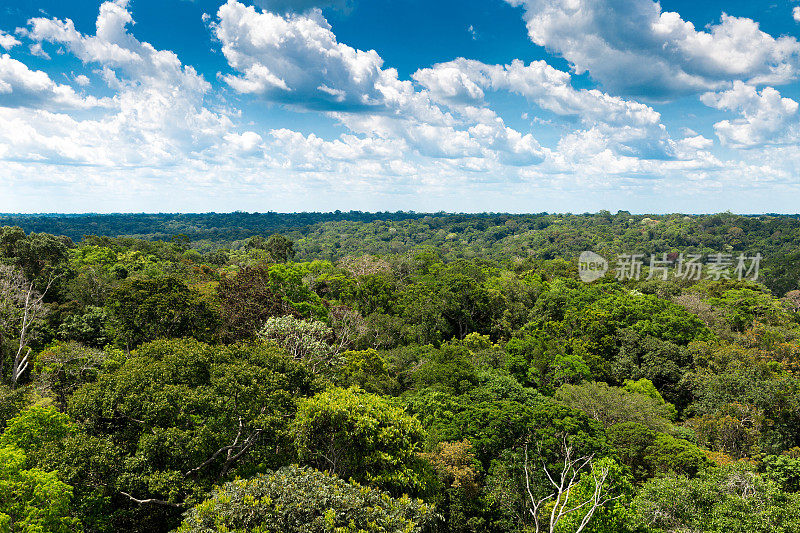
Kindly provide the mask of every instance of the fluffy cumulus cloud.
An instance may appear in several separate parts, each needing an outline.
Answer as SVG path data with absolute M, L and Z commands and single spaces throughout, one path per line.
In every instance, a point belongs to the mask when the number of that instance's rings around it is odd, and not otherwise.
M 6 50 L 9 50 L 15 46 L 19 45 L 21 43 L 14 36 L 7 33 L 1 30 L 0 31 L 0 47 Z
M 226 82 L 239 92 L 255 94 L 274 100 L 319 109 L 353 109 L 383 106 L 386 98 L 382 89 L 396 90 L 396 72 L 382 70 L 382 58 L 374 51 L 361 51 L 338 42 L 329 25 L 318 9 L 308 13 L 283 15 L 266 11 L 262 12 L 233 0 L 229 1 L 218 10 L 218 21 L 213 24 L 214 33 L 222 44 L 222 51 L 232 68 L 242 74 L 223 76 Z
M 210 85 L 190 66 L 184 66 L 174 52 L 167 50 L 158 50 L 151 44 L 137 40 L 128 30 L 134 19 L 127 8 L 127 0 L 106 1 L 100 6 L 95 35 L 84 35 L 77 31 L 73 21 L 43 18 L 30 19 L 28 29 L 22 29 L 19 33 L 38 43 L 48 42 L 66 46 L 69 51 L 85 63 L 99 64 L 105 69 L 107 80 L 122 88 L 126 83 L 141 86 L 179 87 L 183 93 L 200 94 L 209 91 Z
M 800 64 L 800 44 L 794 37 L 784 36 L 776 38 L 762 31 L 754 20 L 722 14 L 720 22 L 700 31 L 676 12 L 662 11 L 660 4 L 651 0 L 507 0 L 510 4 L 523 7 L 529 36 L 533 42 L 566 59 L 577 73 L 587 72 L 608 89 L 625 94 L 641 94 L 653 97 L 690 93 L 726 88 L 735 79 L 756 83 L 785 83 L 796 78 Z
M 524 97 L 542 109 L 564 117 L 575 118 L 582 124 L 602 134 L 609 148 L 621 153 L 649 158 L 667 158 L 674 155 L 674 150 L 664 127 L 660 122 L 661 115 L 648 105 L 614 96 L 595 89 L 576 89 L 572 86 L 570 74 L 553 68 L 544 61 L 534 61 L 527 65 L 518 60 L 506 65 L 489 65 L 473 60 L 461 58 L 454 61 L 419 70 L 412 76 L 438 100 L 455 105 L 462 103 L 476 105 L 484 102 L 486 91 L 507 91 Z
M 431 68 L 420 69 L 412 77 L 437 97 L 458 100 L 479 101 L 484 100 L 484 90 L 498 91 L 503 90 L 521 95 L 545 109 L 559 115 L 574 116 L 588 123 L 601 121 L 612 124 L 654 125 L 659 123 L 660 114 L 647 105 L 613 96 L 595 89 L 574 89 L 571 84 L 571 75 L 550 66 L 544 61 L 535 61 L 526 65 L 518 59 L 507 65 L 488 65 L 477 61 L 460 58 L 454 61 L 435 65 Z
M 221 142 L 232 123 L 226 115 L 213 112 L 204 106 L 204 97 L 211 87 L 192 67 L 184 66 L 172 51 L 158 50 L 148 43 L 137 40 L 128 30 L 133 20 L 124 0 L 101 4 L 94 35 L 86 35 L 77 31 L 72 20 L 34 18 L 18 33 L 37 44 L 50 43 L 63 47 L 89 66 L 97 70 L 114 95 L 102 98 L 79 97 L 72 87 L 54 83 L 44 72 L 32 71 L 18 61 L 4 56 L 0 64 L 0 93 L 5 85 L 11 97 L 3 98 L 1 112 L 6 121 L 20 126 L 0 131 L 0 142 L 6 140 L 6 156 L 29 161 L 94 165 L 153 166 L 178 164 L 188 154 L 211 150 Z M 67 113 L 69 107 L 100 107 L 105 108 L 87 117 Z M 77 85 L 84 85 L 87 77 L 74 79 Z
M 800 138 L 798 103 L 792 99 L 783 97 L 778 91 L 769 86 L 760 91 L 754 87 L 737 81 L 732 89 L 716 93 L 705 93 L 701 99 L 706 105 L 722 110 L 738 113 L 742 117 L 732 120 L 724 120 L 713 124 L 716 134 L 724 144 L 739 148 L 750 148 L 773 144 L 796 143 Z
M 71 86 L 55 83 L 45 72 L 29 69 L 24 63 L 12 58 L 7 54 L 0 54 L 0 96 L 3 106 L 8 108 L 29 107 L 57 109 L 70 108 L 87 108 L 110 105 L 109 99 L 99 99 L 92 97 L 80 97 Z
M 236 91 L 300 109 L 328 113 L 353 133 L 368 138 L 398 141 L 421 156 L 446 159 L 467 158 L 483 158 L 497 162 L 528 164 L 541 161 L 545 152 L 530 134 L 524 135 L 508 127 L 496 116 L 455 114 L 433 102 L 427 92 L 417 90 L 410 80 L 400 80 L 394 68 L 384 68 L 383 60 L 374 50 L 363 51 L 339 42 L 320 10 L 315 10 L 302 14 L 275 14 L 230 0 L 219 9 L 211 27 L 230 66 L 238 74 L 224 74 L 222 79 Z

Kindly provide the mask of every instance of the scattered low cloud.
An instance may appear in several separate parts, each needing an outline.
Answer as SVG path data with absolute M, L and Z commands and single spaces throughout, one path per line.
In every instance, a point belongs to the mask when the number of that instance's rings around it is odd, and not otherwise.
M 477 61 L 460 58 L 454 61 L 419 70 L 412 77 L 429 91 L 435 99 L 454 105 L 462 104 L 485 105 L 485 91 L 504 91 L 520 95 L 542 109 L 567 118 L 574 118 L 583 126 L 602 132 L 609 148 L 621 153 L 649 158 L 668 158 L 673 156 L 673 147 L 664 127 L 660 122 L 661 116 L 650 106 L 610 95 L 595 89 L 576 89 L 571 86 L 571 74 L 553 68 L 544 61 L 535 61 L 526 65 L 518 59 L 507 65 L 488 65 Z
M 41 43 L 34 43 L 29 46 L 29 51 L 31 55 L 39 57 L 48 60 L 52 58 L 42 47 Z
M 417 91 L 409 80 L 399 80 L 396 69 L 383 67 L 384 60 L 373 50 L 363 51 L 339 42 L 319 10 L 301 14 L 282 15 L 259 11 L 234 0 L 230 0 L 219 9 L 212 28 L 230 65 L 240 75 L 222 74 L 222 79 L 238 92 L 255 95 L 265 100 L 305 110 L 326 112 L 354 133 L 366 137 L 402 140 L 406 146 L 424 156 L 443 159 L 474 158 L 536 162 L 542 159 L 543 151 L 533 138 L 507 128 L 498 117 L 469 116 L 463 113 L 457 116 L 435 104 L 426 92 Z
M 72 20 L 34 18 L 19 34 L 39 44 L 49 42 L 64 47 L 91 68 L 99 71 L 108 88 L 114 93 L 112 97 L 79 97 L 70 86 L 54 83 L 44 72 L 32 71 L 19 61 L 4 56 L 2 76 L 11 86 L 10 97 L 2 99 L 5 122 L 19 126 L 0 133 L 0 143 L 7 140 L 6 156 L 21 160 L 70 164 L 110 166 L 159 166 L 177 164 L 189 156 L 211 150 L 220 143 L 232 126 L 231 119 L 204 106 L 204 99 L 211 86 L 192 67 L 184 66 L 173 52 L 158 50 L 148 43 L 137 40 L 127 29 L 134 22 L 124 0 L 101 4 L 97 20 L 95 35 L 86 35 L 77 31 Z M 69 108 L 99 108 L 89 117 L 69 113 Z M 84 75 L 75 79 L 79 86 L 89 79 Z
M 321 110 L 342 110 L 385 106 L 384 85 L 392 85 L 396 78 L 393 72 L 382 70 L 382 60 L 375 51 L 361 51 L 338 42 L 329 25 L 318 9 L 307 13 L 282 15 L 257 9 L 234 0 L 230 0 L 219 8 L 212 30 L 222 44 L 222 52 L 232 68 L 240 74 L 224 74 L 222 79 L 237 91 L 260 96 L 274 101 Z

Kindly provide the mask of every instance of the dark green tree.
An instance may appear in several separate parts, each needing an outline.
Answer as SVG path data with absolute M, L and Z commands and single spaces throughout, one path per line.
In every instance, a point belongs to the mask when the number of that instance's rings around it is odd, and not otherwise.
M 198 292 L 190 288 L 182 281 L 174 276 L 154 279 L 136 279 L 127 281 L 111 293 L 106 304 L 106 308 L 109 314 L 111 326 L 119 344 L 130 349 L 148 341 L 163 338 L 193 337 L 202 340 L 212 340 L 217 322 L 217 316 L 208 301 Z

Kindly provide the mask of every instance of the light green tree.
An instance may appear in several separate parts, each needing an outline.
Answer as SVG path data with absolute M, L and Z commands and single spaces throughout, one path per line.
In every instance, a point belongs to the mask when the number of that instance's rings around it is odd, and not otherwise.
M 419 456 L 424 438 L 423 430 L 419 421 L 380 396 L 363 392 L 356 388 L 346 389 L 333 387 L 309 399 L 301 401 L 292 429 L 299 460 L 320 469 L 329 471 L 345 479 L 352 478 L 358 482 L 370 484 L 397 493 L 420 493 L 426 488 L 424 466 Z
M 13 446 L 2 446 L 0 450 L 0 533 L 73 533 L 81 530 L 80 522 L 69 516 L 69 508 L 72 495 L 72 488 L 58 479 L 57 473 L 44 471 L 36 468 L 26 469 L 26 456 L 22 450 Z

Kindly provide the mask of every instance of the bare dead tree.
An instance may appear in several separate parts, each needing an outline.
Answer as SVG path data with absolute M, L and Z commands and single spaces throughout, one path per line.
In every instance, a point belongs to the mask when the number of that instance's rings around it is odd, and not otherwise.
M 28 282 L 19 271 L 6 265 L 0 265 L 0 318 L 7 324 L 0 324 L 6 327 L 17 327 L 18 337 L 18 343 L 11 370 L 11 383 L 15 386 L 29 366 L 31 350 L 29 344 L 33 325 L 48 311 L 43 301 L 45 296 L 59 275 L 50 278 L 44 290 L 40 294 L 34 287 L 33 282 Z
M 598 508 L 620 496 L 612 497 L 608 495 L 607 477 L 609 473 L 608 467 L 595 467 L 594 454 L 574 458 L 574 450 L 564 437 L 562 443 L 563 464 L 560 473 L 551 472 L 542 459 L 542 468 L 552 488 L 549 493 L 540 498 L 535 497 L 531 488 L 528 452 L 527 444 L 525 448 L 525 461 L 524 466 L 527 494 L 531 506 L 530 510 L 537 533 L 547 531 L 554 533 L 559 522 L 570 514 L 583 510 L 584 514 L 574 533 L 579 533 L 586 528 Z M 590 496 L 581 498 L 577 501 L 570 497 L 584 472 L 592 476 L 594 488 Z M 548 516 L 540 517 L 543 506 L 552 500 L 553 505 Z

